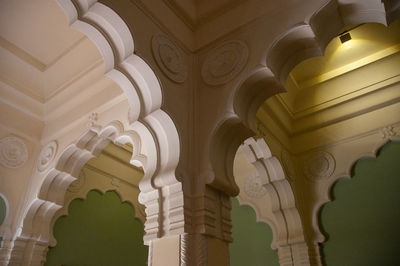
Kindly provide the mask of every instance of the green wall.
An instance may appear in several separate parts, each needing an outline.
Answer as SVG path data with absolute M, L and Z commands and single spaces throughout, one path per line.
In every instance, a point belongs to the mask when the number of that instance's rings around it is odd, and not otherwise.
M 116 266 L 121 265 L 125 266 L 132 265 L 138 266 L 147 265 L 147 258 L 148 248 L 143 243 L 143 237 L 144 231 L 142 223 L 135 217 L 133 206 L 127 202 L 122 203 L 117 193 L 113 191 L 109 191 L 104 194 L 94 190 L 88 193 L 86 200 L 78 199 L 73 200 L 69 206 L 69 215 L 61 217 L 56 221 L 54 228 L 54 235 L 57 240 L 57 244 L 54 248 L 50 248 L 47 254 L 47 260 L 45 265 L 69 265 L 77 265 Z
M 0 195 L 0 225 L 4 222 L 6 215 L 7 208 L 6 203 L 2 197 Z M 2 239 L 3 239 L 1 235 L 0 238 L 0 248 L 2 244 Z
M 328 239 L 323 245 L 322 251 L 326 266 L 389 266 L 400 265 L 400 258 L 398 254 L 400 249 L 400 143 L 390 142 L 381 149 L 377 158 L 368 158 L 359 160 L 354 167 L 354 176 L 350 179 L 342 179 L 336 183 L 332 191 L 333 201 L 325 206 L 321 212 L 320 221 Z
M 230 246 L 230 266 L 272 266 L 279 265 L 277 251 L 272 250 L 270 246 L 273 238 L 272 232 L 269 226 L 264 223 L 256 222 L 256 214 L 252 208 L 248 206 L 240 206 L 237 198 L 232 198 L 232 209 L 231 216 L 233 227 L 232 227 L 234 242 Z
M 4 221 L 6 216 L 7 206 L 6 208 L 6 203 L 2 197 L 0 195 L 0 226 Z

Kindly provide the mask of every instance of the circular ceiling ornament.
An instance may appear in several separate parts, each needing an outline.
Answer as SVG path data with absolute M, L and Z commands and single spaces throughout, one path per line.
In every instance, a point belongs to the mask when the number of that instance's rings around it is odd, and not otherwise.
M 54 158 L 56 154 L 57 149 L 57 145 L 56 141 L 52 141 L 43 147 L 39 155 L 37 162 L 37 167 L 39 171 L 44 171 L 50 164 Z
M 154 58 L 158 65 L 166 76 L 172 80 L 178 83 L 182 83 L 186 81 L 188 73 L 188 67 L 187 62 L 185 58 L 184 52 L 165 35 L 161 34 L 157 34 L 152 37 L 152 50 Z
M 263 186 L 261 180 L 261 178 L 256 176 L 251 176 L 247 178 L 244 184 L 244 190 L 247 195 L 252 198 L 260 198 L 265 195 L 267 191 L 266 190 Z
M 201 74 L 203 78 L 204 82 L 210 85 L 220 85 L 226 83 L 235 77 L 244 67 L 247 62 L 248 56 L 248 49 L 247 45 L 243 42 L 238 40 L 231 40 L 223 43 L 214 48 L 206 57 L 201 70 Z
M 0 163 L 4 166 L 10 168 L 16 168 L 20 167 L 27 161 L 28 157 L 28 151 L 26 146 L 24 142 L 20 139 L 12 136 L 13 137 L 7 137 L 0 140 Z
M 335 169 L 335 161 L 333 157 L 330 153 L 323 151 L 319 151 L 310 154 L 306 160 L 304 164 L 303 171 L 307 178 L 313 181 L 318 181 L 318 180 L 330 177 L 333 173 Z

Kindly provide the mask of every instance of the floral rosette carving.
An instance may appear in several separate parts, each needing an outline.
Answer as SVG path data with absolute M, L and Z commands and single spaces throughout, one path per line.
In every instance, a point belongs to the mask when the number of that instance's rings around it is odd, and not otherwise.
M 251 176 L 247 178 L 244 184 L 244 190 L 247 195 L 251 198 L 260 198 L 265 195 L 267 191 L 266 190 L 263 186 L 260 178 L 256 176 Z
M 244 42 L 236 40 L 225 42 L 214 48 L 206 57 L 204 62 L 202 66 L 201 73 L 204 82 L 210 85 L 220 85 L 226 83 L 235 77 L 244 67 L 247 62 L 248 56 L 248 50 L 247 46 Z
M 7 137 L 0 140 L 0 163 L 4 166 L 10 168 L 16 168 L 20 167 L 27 161 L 28 157 L 28 151 L 26 146 L 24 142 L 20 139 L 16 137 L 10 136 L 12 137 Z
M 174 43 L 165 35 L 159 34 L 152 37 L 152 50 L 154 58 L 158 65 L 166 76 L 172 80 L 178 83 L 183 83 L 187 78 L 188 68 L 184 53 L 181 48 L 180 48 Z
M 305 175 L 308 179 L 312 181 L 316 181 L 330 177 L 333 173 L 335 169 L 335 161 L 333 157 L 330 153 L 323 151 L 319 151 L 310 154 L 306 160 L 304 164 L 303 171 Z
M 44 171 L 50 164 L 53 160 L 56 154 L 57 150 L 57 143 L 54 141 L 52 141 L 42 148 L 41 153 L 40 151 L 39 157 L 37 163 L 37 167 L 39 171 Z

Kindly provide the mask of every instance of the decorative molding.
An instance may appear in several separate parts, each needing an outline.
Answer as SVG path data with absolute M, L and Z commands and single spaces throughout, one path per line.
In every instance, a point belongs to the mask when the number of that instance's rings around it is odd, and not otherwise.
M 90 128 L 99 126 L 98 125 L 98 114 L 97 112 L 93 112 L 93 114 L 92 112 L 88 118 L 88 127 Z
M 296 173 L 292 158 L 290 154 L 286 149 L 282 149 L 281 154 L 281 160 L 283 168 L 288 179 L 288 180 L 293 181 Z
M 0 163 L 4 166 L 8 168 L 17 168 L 22 166 L 28 159 L 28 151 L 26 146 L 24 142 L 19 138 L 12 136 L 0 139 Z
M 72 193 L 76 193 L 81 190 L 81 188 L 85 185 L 86 181 L 86 175 L 84 171 L 80 171 L 78 178 L 74 181 L 71 184 L 68 188 L 67 191 L 71 192 Z
M 388 125 L 390 126 L 387 126 L 381 129 L 380 132 L 383 140 L 387 140 L 398 135 L 399 133 L 396 131 L 395 131 L 393 126 L 392 125 Z
M 201 73 L 204 82 L 210 85 L 220 85 L 226 83 L 234 78 L 244 67 L 247 62 L 249 53 L 247 45 L 243 42 L 238 40 L 230 40 L 222 43 L 213 49 L 206 57 L 204 61 L 202 66 Z
M 39 172 L 43 171 L 48 167 L 55 157 L 57 150 L 57 145 L 56 141 L 52 141 L 43 147 L 40 153 L 37 162 L 37 166 Z
M 152 50 L 154 58 L 158 65 L 166 76 L 172 80 L 178 83 L 182 83 L 186 81 L 188 73 L 188 65 L 183 50 L 173 43 L 167 35 L 161 34 L 157 34 L 152 37 Z
M 308 179 L 312 181 L 316 181 L 328 178 L 332 175 L 335 170 L 335 160 L 333 156 L 329 153 L 325 151 L 318 151 L 310 154 L 305 161 L 303 167 L 303 171 L 305 175 Z
M 248 176 L 246 180 L 244 186 L 244 190 L 247 195 L 251 198 L 260 198 L 266 194 L 267 192 L 265 188 L 263 187 L 261 178 L 257 176 Z
M 308 265 L 310 261 L 299 211 L 296 206 L 294 195 L 291 187 L 285 175 L 282 167 L 277 158 L 273 156 L 268 146 L 263 138 L 255 139 L 249 137 L 240 148 L 240 152 L 244 154 L 249 163 L 253 165 L 261 182 L 261 185 L 264 186 L 267 195 L 269 196 L 272 209 L 271 217 L 266 217 L 271 221 L 275 221 L 271 227 L 273 231 L 273 247 L 278 249 L 279 261 L 281 265 Z M 250 199 L 242 195 L 240 204 L 254 206 Z M 257 219 L 259 215 L 255 208 Z
M 202 234 L 191 234 L 185 233 L 180 235 L 180 266 L 188 266 L 192 265 L 201 266 L 206 266 L 208 257 L 207 252 L 207 244 L 206 237 Z

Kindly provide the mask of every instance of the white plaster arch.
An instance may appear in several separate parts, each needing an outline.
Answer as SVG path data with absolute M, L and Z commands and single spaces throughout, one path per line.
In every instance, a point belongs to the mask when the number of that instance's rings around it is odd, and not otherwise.
M 55 166 L 44 173 L 45 177 L 38 195 L 37 199 L 32 202 L 25 216 L 21 233 L 15 240 L 14 248 L 12 253 L 10 262 L 22 262 L 42 260 L 45 255 L 49 241 L 53 239 L 51 222 L 56 212 L 64 206 L 64 196 L 66 191 L 72 182 L 76 180 L 84 164 L 90 159 L 98 156 L 105 147 L 111 142 L 121 145 L 129 142 L 134 147 L 131 161 L 140 162 L 144 170 L 146 178 L 141 179 L 142 187 L 146 188 L 151 187 L 152 179 L 156 170 L 157 163 L 147 163 L 150 162 L 157 162 L 158 155 L 155 142 L 151 143 L 145 143 L 146 149 L 146 153 L 142 153 L 141 147 L 143 147 L 142 140 L 150 138 L 151 134 L 149 131 L 138 132 L 133 129 L 124 131 L 122 123 L 115 121 L 102 128 L 93 127 L 83 134 L 76 142 L 69 145 L 57 156 Z M 42 253 L 40 256 L 33 258 L 36 253 Z M 27 244 L 33 241 L 35 242 L 33 246 Z M 144 190 L 145 195 L 148 191 Z
M 320 230 L 320 226 L 318 221 L 318 217 L 323 207 L 331 201 L 332 203 L 331 192 L 335 184 L 342 179 L 351 179 L 353 176 L 352 171 L 358 161 L 365 158 L 377 158 L 380 149 L 390 141 L 400 142 L 400 136 L 394 136 L 387 140 L 380 141 L 377 145 L 370 147 L 364 145 L 364 149 L 355 154 L 349 159 L 344 167 L 344 171 L 338 171 L 331 177 L 329 181 L 323 189 L 323 196 L 314 206 L 312 213 L 312 225 L 316 233 L 317 237 L 314 241 L 320 243 L 324 242 L 326 238 Z
M 270 225 L 274 236 L 271 246 L 273 249 L 277 249 L 281 264 L 288 263 L 296 265 L 300 261 L 309 261 L 308 256 L 308 249 L 301 220 L 299 211 L 297 208 L 293 191 L 287 178 L 286 177 L 281 164 L 277 158 L 273 156 L 265 140 L 261 138 L 257 139 L 252 137 L 245 140 L 239 149 L 245 156 L 249 163 L 251 163 L 256 170 L 257 176 L 261 181 L 261 186 L 263 186 L 269 199 L 269 203 L 271 206 L 272 216 L 267 219 L 260 217 L 260 213 L 255 209 L 258 220 L 262 220 Z M 250 200 L 242 195 L 241 204 L 253 205 Z M 299 250 L 306 250 L 305 254 L 300 255 Z
M 234 110 L 245 125 L 255 131 L 256 127 L 255 122 L 255 115 L 258 109 L 265 100 L 277 93 L 285 91 L 284 86 L 289 73 L 298 64 L 308 58 L 319 56 L 323 56 L 326 47 L 330 41 L 338 35 L 343 27 L 365 23 L 373 22 L 387 25 L 400 16 L 400 4 L 396 1 L 390 0 L 381 2 L 372 0 L 353 2 L 349 3 L 339 0 L 330 0 L 302 22 L 297 24 L 279 35 L 265 51 L 261 58 L 261 65 L 256 66 L 248 72 L 244 74 L 232 91 L 230 97 L 232 106 L 228 106 L 227 110 Z
M 106 6 L 94 0 L 57 0 L 60 6 L 66 14 L 70 27 L 78 30 L 85 34 L 96 46 L 103 58 L 105 67 L 105 74 L 120 86 L 128 99 L 129 111 L 127 115 L 129 123 L 128 130 L 124 131 L 121 123 L 113 122 L 103 128 L 93 127 L 74 142 L 57 155 L 57 162 L 54 167 L 43 173 L 44 180 L 36 198 L 31 204 L 24 217 L 22 229 L 14 241 L 14 245 L 9 262 L 30 265 L 42 263 L 51 236 L 50 223 L 55 212 L 62 207 L 66 189 L 76 178 L 84 164 L 91 158 L 98 155 L 111 140 L 117 144 L 130 142 L 135 148 L 131 163 L 137 166 L 143 166 L 145 174 L 139 186 L 141 191 L 139 201 L 149 209 L 145 226 L 145 243 L 155 238 L 168 234 L 183 231 L 183 226 L 172 229 L 171 223 L 181 224 L 181 220 L 177 219 L 173 221 L 167 217 L 168 223 L 160 221 L 158 214 L 160 210 L 168 212 L 170 197 L 181 197 L 180 202 L 182 206 L 174 206 L 177 210 L 174 215 L 181 209 L 183 219 L 183 198 L 182 187 L 175 177 L 175 169 L 179 161 L 180 143 L 178 133 L 172 120 L 161 108 L 162 98 L 161 87 L 157 78 L 149 66 L 141 58 L 134 54 L 133 38 L 127 26 L 117 14 Z M 173 187 L 161 202 L 158 201 L 162 188 L 167 186 Z

